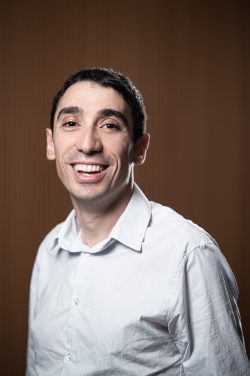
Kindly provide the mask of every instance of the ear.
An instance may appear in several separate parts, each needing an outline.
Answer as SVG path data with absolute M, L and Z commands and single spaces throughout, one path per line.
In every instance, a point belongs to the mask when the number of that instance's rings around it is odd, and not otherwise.
M 138 139 L 134 145 L 134 150 L 133 161 L 135 165 L 139 165 L 143 164 L 146 158 L 146 154 L 149 146 L 150 139 L 150 135 L 147 133 L 145 133 Z
M 46 130 L 47 143 L 46 150 L 46 155 L 48 160 L 54 160 L 55 158 L 55 152 L 53 139 L 52 130 L 48 128 Z

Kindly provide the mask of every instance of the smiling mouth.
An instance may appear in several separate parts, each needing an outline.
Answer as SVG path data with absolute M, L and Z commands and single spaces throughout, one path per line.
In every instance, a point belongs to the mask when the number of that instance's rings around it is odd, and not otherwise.
M 90 164 L 73 164 L 72 166 L 75 171 L 79 173 L 94 174 L 99 173 L 103 171 L 108 168 L 108 165 Z

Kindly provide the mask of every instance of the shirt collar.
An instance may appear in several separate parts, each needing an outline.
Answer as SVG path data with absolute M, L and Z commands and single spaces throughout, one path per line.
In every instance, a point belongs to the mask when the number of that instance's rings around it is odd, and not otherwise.
M 125 210 L 118 220 L 116 224 L 111 232 L 110 236 L 126 246 L 133 249 L 137 251 L 141 251 L 142 245 L 144 238 L 151 216 L 151 207 L 150 203 L 139 187 L 135 184 L 132 196 Z
M 62 224 L 59 232 L 57 237 L 59 246 L 62 249 L 67 250 L 71 252 L 81 252 L 83 249 L 83 245 L 81 241 L 81 235 L 80 226 L 76 216 L 75 210 L 72 210 L 66 219 Z
M 72 252 L 79 252 L 96 253 L 103 250 L 115 240 L 136 251 L 141 251 L 144 238 L 151 216 L 151 207 L 150 203 L 138 186 L 134 184 L 133 194 L 126 208 L 116 223 L 107 239 L 105 239 L 94 247 L 90 248 L 84 245 L 81 240 L 81 230 L 74 210 L 73 209 L 61 227 L 57 237 L 60 248 Z

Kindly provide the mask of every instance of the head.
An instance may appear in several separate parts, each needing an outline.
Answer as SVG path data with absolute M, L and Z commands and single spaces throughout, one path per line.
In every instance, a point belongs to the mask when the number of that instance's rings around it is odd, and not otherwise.
M 47 159 L 56 160 L 57 171 L 60 179 L 69 192 L 75 206 L 90 205 L 99 208 L 101 203 L 112 205 L 116 202 L 126 203 L 132 191 L 133 181 L 133 171 L 134 165 L 141 165 L 144 161 L 149 142 L 149 136 L 145 131 L 145 110 L 142 97 L 128 78 L 111 70 L 95 68 L 77 72 L 68 79 L 63 85 L 52 102 L 51 117 L 51 129 L 47 129 Z
M 146 132 L 146 124 L 147 118 L 146 111 L 142 96 L 138 89 L 134 86 L 130 79 L 124 75 L 111 69 L 99 68 L 92 68 L 90 69 L 81 70 L 73 74 L 65 81 L 52 101 L 50 119 L 50 126 L 53 132 L 55 116 L 59 102 L 69 87 L 79 82 L 86 81 L 90 81 L 98 84 L 104 87 L 110 87 L 119 93 L 128 105 L 131 111 L 133 126 L 133 130 L 132 134 L 134 143 Z

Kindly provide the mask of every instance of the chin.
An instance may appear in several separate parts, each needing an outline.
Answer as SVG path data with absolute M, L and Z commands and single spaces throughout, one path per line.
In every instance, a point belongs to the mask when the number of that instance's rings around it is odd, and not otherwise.
M 72 197 L 76 200 L 83 203 L 88 203 L 102 199 L 106 199 L 104 198 L 108 197 L 108 193 L 104 191 L 99 191 L 92 189 L 94 188 L 90 188 L 88 189 L 84 189 L 84 193 L 82 190 L 81 192 L 77 191 L 71 191 L 70 193 L 71 197 Z

